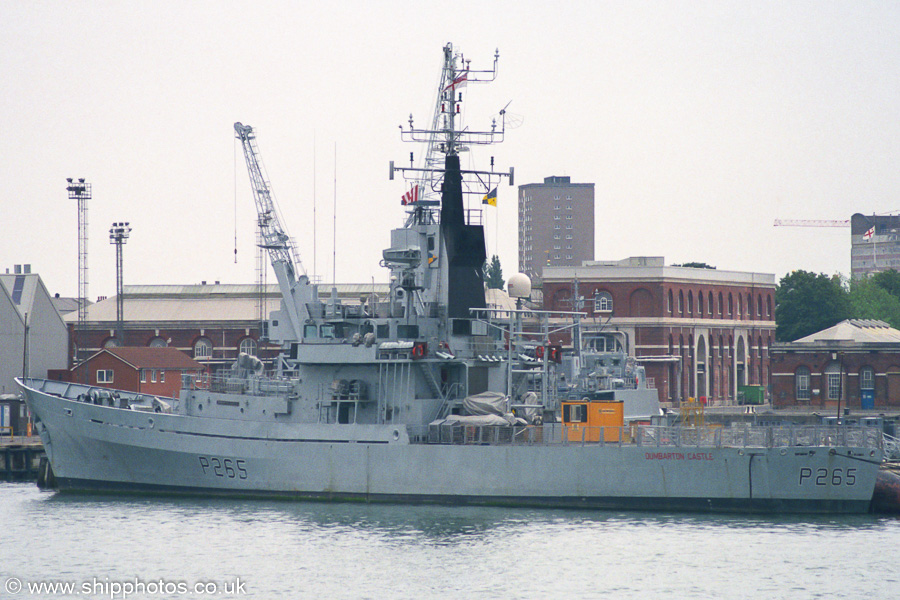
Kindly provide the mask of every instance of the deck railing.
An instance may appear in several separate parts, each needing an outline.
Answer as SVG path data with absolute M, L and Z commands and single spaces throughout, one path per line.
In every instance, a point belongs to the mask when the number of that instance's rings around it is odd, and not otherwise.
M 429 425 L 425 435 L 411 435 L 414 438 L 434 444 L 515 445 L 599 445 L 636 446 L 658 448 L 752 448 L 829 447 L 845 446 L 872 449 L 884 449 L 881 430 L 869 427 L 840 427 L 806 426 L 769 427 L 749 426 L 726 428 L 721 427 L 645 426 L 611 427 L 576 427 L 556 423 L 537 426 L 482 426 L 454 423 Z

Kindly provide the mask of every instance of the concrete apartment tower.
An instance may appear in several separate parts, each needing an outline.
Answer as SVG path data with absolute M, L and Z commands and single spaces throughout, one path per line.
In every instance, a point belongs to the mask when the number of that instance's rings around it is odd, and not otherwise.
M 519 271 L 528 274 L 536 283 L 541 281 L 543 267 L 548 266 L 578 266 L 584 261 L 594 260 L 594 183 L 572 183 L 569 176 L 552 176 L 545 178 L 543 184 L 528 184 L 519 186 L 518 210 L 519 222 L 518 248 L 519 252 Z

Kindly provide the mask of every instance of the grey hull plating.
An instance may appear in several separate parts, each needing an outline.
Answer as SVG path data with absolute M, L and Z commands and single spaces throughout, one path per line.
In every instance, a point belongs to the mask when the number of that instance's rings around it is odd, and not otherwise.
M 35 416 L 61 490 L 180 493 L 209 496 L 276 497 L 315 499 L 591 508 L 777 512 L 863 512 L 869 509 L 881 452 L 853 446 L 760 448 L 704 447 L 659 448 L 627 444 L 460 445 L 410 443 L 405 426 L 375 425 L 270 424 L 133 411 L 90 404 L 46 393 L 25 385 L 27 401 Z

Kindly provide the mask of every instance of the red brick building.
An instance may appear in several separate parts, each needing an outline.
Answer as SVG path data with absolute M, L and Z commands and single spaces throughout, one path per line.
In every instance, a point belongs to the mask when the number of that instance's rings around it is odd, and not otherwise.
M 105 348 L 98 352 L 71 371 L 70 381 L 84 383 L 99 387 L 112 388 L 167 397 L 176 397 L 180 391 L 183 373 L 197 377 L 206 372 L 206 367 L 175 348 L 135 347 Z
M 775 343 L 771 350 L 773 393 L 773 403 L 776 407 L 811 406 L 820 408 L 840 406 L 859 409 L 875 409 L 900 406 L 900 332 L 882 321 L 862 320 L 845 320 L 830 328 L 789 343 Z
M 663 257 L 634 257 L 619 261 L 587 262 L 581 267 L 545 267 L 543 279 L 543 309 L 553 311 L 583 310 L 597 327 L 619 332 L 628 352 L 645 366 L 648 378 L 652 378 L 660 394 L 660 401 L 677 403 L 692 397 L 724 402 L 735 402 L 739 385 L 769 385 L 769 349 L 775 337 L 774 305 L 775 279 L 773 274 L 726 271 L 715 269 L 665 266 Z

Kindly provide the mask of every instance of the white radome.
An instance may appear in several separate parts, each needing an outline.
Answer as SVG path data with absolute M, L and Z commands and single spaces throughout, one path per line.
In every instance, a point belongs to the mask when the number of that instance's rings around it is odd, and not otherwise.
M 507 283 L 508 293 L 511 298 L 529 298 L 531 294 L 531 280 L 525 273 L 518 273 L 512 276 L 511 276 Z

